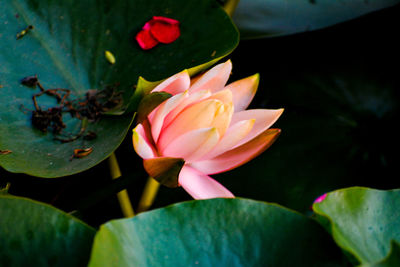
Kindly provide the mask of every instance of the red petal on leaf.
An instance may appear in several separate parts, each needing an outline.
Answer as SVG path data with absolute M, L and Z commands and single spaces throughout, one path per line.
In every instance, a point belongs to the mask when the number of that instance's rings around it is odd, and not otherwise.
M 174 19 L 169 18 L 160 16 L 153 16 L 152 21 L 155 22 L 155 21 L 162 22 L 173 25 L 175 24 L 179 24 L 179 21 Z
M 146 30 L 142 30 L 136 35 L 136 39 L 139 45 L 143 50 L 147 50 L 152 48 L 158 44 L 159 42 L 150 34 L 150 30 L 148 29 Z M 148 24 L 147 22 L 145 26 Z
M 150 22 L 151 26 L 150 27 L 150 31 L 153 37 L 161 43 L 167 44 L 171 43 L 177 39 L 180 35 L 179 21 L 173 19 L 162 17 L 153 17 L 153 18 Z

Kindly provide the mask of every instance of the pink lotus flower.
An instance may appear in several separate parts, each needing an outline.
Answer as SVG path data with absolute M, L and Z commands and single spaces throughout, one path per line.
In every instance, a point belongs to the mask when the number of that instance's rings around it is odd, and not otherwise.
M 136 151 L 144 160 L 146 169 L 146 161 L 165 158 L 182 158 L 185 162 L 179 174 L 178 183 L 195 199 L 203 199 L 219 197 L 231 198 L 235 196 L 219 183 L 207 175 L 224 172 L 235 168 L 247 162 L 261 153 L 272 144 L 280 133 L 280 129 L 269 129 L 282 113 L 284 109 L 256 109 L 246 110 L 256 92 L 259 81 L 258 74 L 237 81 L 225 86 L 230 75 L 232 67 L 231 61 L 227 61 L 214 67 L 204 74 L 191 80 L 187 71 L 183 71 L 169 78 L 154 88 L 152 92 L 166 92 L 173 95 L 150 113 L 147 120 L 138 125 L 133 131 L 133 143 Z

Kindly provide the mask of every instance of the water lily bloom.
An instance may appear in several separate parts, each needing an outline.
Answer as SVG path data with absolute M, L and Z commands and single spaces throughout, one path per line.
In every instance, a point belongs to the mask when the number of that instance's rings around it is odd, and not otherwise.
M 272 144 L 280 133 L 280 129 L 269 129 L 282 114 L 283 109 L 246 109 L 255 95 L 259 81 L 259 75 L 257 74 L 226 85 L 232 69 L 231 60 L 214 67 L 202 75 L 191 80 L 187 71 L 183 71 L 167 79 L 157 86 L 152 92 L 166 92 L 173 95 L 157 107 L 148 115 L 146 120 L 136 126 L 133 132 L 133 144 L 137 154 L 143 158 L 144 162 L 156 159 L 169 158 L 181 158 L 185 162 L 179 173 L 178 182 L 193 198 L 198 199 L 221 197 L 230 198 L 235 196 L 209 175 L 224 172 L 235 168 L 247 162 L 261 153 Z

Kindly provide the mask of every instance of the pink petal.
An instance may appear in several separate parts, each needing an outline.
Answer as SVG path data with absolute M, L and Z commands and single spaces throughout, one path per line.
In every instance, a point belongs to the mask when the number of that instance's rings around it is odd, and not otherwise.
M 240 121 L 236 123 L 229 127 L 229 128 L 225 134 L 211 152 L 207 153 L 203 158 L 204 159 L 211 159 L 231 149 L 250 132 L 254 124 L 255 120 L 256 119 L 250 119 L 252 120 L 248 120 Z
M 181 170 L 179 177 L 179 182 L 182 187 L 195 199 L 223 198 L 234 198 L 234 195 L 222 185 L 210 177 L 190 167 L 185 165 Z
M 213 94 L 208 98 L 211 99 L 216 99 L 221 101 L 225 104 L 232 104 L 233 102 L 233 95 L 231 91 L 229 90 L 224 89 L 224 90 L 219 91 Z
M 201 90 L 209 90 L 214 93 L 223 89 L 225 85 L 229 78 L 232 68 L 232 64 L 230 60 L 229 60 L 224 63 L 218 64 L 208 71 L 203 75 L 194 83 L 192 85 L 189 89 L 191 93 Z
M 190 86 L 190 78 L 189 74 L 187 70 L 185 70 L 172 76 L 167 79 L 154 88 L 151 92 L 159 92 L 161 91 L 169 93 L 173 95 L 175 95 L 183 92 L 187 90 Z
M 200 101 L 205 99 L 211 95 L 210 91 L 206 90 L 202 90 L 191 94 L 189 93 L 188 97 L 187 97 L 176 106 L 168 115 L 165 119 L 164 122 L 164 127 L 168 126 L 176 117 L 181 111 L 190 105 L 196 104 Z
M 133 145 L 135 150 L 138 155 L 144 159 L 153 158 L 157 156 L 156 150 L 146 136 L 146 130 L 145 130 L 143 125 L 142 124 L 138 124 L 133 130 L 133 137 L 132 135 Z
M 167 145 L 163 151 L 162 150 L 162 155 L 167 157 L 182 158 L 187 162 L 193 161 L 199 158 L 208 152 L 216 145 L 219 140 L 219 134 L 217 128 L 205 128 L 194 130 L 180 136 Z
M 226 104 L 221 107 L 216 114 L 214 119 L 211 125 L 217 128 L 219 133 L 221 137 L 224 136 L 224 135 L 230 124 L 233 113 L 233 109 L 234 109 L 232 104 Z
M 175 20 L 169 18 L 161 17 L 153 17 L 152 24 L 150 28 L 151 35 L 158 41 L 161 43 L 168 44 L 174 42 L 180 35 L 180 33 L 179 22 Z
M 151 125 L 151 131 L 153 138 L 154 142 L 157 143 L 161 130 L 163 126 L 165 117 L 181 102 L 187 97 L 187 92 L 185 92 L 173 96 L 165 101 L 150 113 L 148 117 Z
M 233 96 L 233 101 L 235 109 L 235 112 L 238 112 L 244 110 L 248 107 L 252 100 L 257 90 L 259 82 L 259 74 L 256 74 L 251 76 L 234 82 L 226 86 L 225 89 L 229 89 L 232 92 Z
M 159 43 L 151 34 L 149 29 L 142 29 L 142 30 L 138 32 L 135 38 L 140 47 L 144 50 L 148 50 L 154 47 Z
M 249 141 L 260 134 L 273 125 L 276 121 L 281 115 L 284 109 L 252 109 L 250 110 L 246 110 L 234 113 L 232 117 L 231 125 L 239 121 L 251 119 L 255 119 L 255 123 L 250 133 L 235 146 L 239 146 Z
M 171 18 L 160 16 L 153 16 L 152 20 L 150 21 L 155 22 L 163 22 L 168 24 L 175 25 L 179 24 L 179 21 Z
M 211 127 L 214 120 L 216 114 L 223 105 L 221 101 L 217 100 L 206 100 L 198 103 L 194 105 L 190 106 L 185 109 L 165 128 L 163 128 L 158 141 L 158 147 L 162 150 L 170 143 L 175 139 L 181 135 L 185 133 L 196 129 L 205 128 Z
M 276 140 L 280 133 L 280 129 L 268 129 L 263 133 L 258 136 L 252 140 L 240 146 L 226 152 L 212 159 L 194 162 L 189 165 L 206 174 L 212 174 L 224 172 L 233 169 L 246 163 L 260 154 L 264 151 Z

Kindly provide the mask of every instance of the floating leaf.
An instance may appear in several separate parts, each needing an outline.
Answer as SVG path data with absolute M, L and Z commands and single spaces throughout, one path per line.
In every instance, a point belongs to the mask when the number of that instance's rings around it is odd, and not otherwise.
M 382 261 L 372 264 L 364 264 L 360 266 L 362 267 L 387 267 L 400 266 L 400 247 L 399 243 L 395 242 L 392 242 L 391 251 L 389 255 L 384 259 Z
M 329 223 L 328 227 L 331 232 L 334 239 L 339 246 L 354 256 L 362 263 L 374 263 L 381 260 L 389 254 L 392 240 L 400 242 L 400 190 L 394 190 L 386 191 L 357 187 L 353 187 L 328 193 L 326 198 L 322 202 L 313 204 L 313 209 L 317 215 L 327 219 Z
M 0 266 L 85 266 L 89 259 L 89 255 L 95 233 L 94 229 L 73 217 L 48 205 L 27 199 L 18 197 L 0 195 Z
M 89 266 L 223 266 L 334 266 L 339 264 L 335 257 L 339 255 L 337 248 L 333 247 L 328 235 L 314 221 L 296 213 L 276 205 L 242 199 L 213 199 L 187 202 L 148 212 L 142 213 L 131 219 L 116 220 L 109 222 L 102 226 L 96 236 Z
M 0 7 L 0 39 L 1 43 L 0 58 L 0 147 L 12 150 L 12 154 L 0 157 L 0 165 L 10 172 L 21 172 L 40 177 L 58 177 L 74 174 L 92 167 L 109 156 L 119 145 L 125 136 L 132 121 L 132 115 L 114 116 L 102 116 L 98 121 L 90 123 L 86 130 L 96 134 L 98 138 L 83 143 L 82 137 L 72 142 L 61 144 L 53 139 L 54 135 L 50 133 L 46 134 L 32 127 L 30 115 L 34 109 L 32 96 L 41 91 L 32 84 L 33 88 L 22 85 L 20 80 L 26 77 L 37 77 L 44 89 L 63 88 L 71 91 L 71 98 L 81 98 L 91 89 L 101 90 L 111 86 L 121 93 L 124 108 L 129 105 L 129 112 L 135 111 L 142 96 L 142 92 L 133 95 L 134 87 L 140 75 L 154 81 L 164 79 L 184 69 L 199 71 L 218 58 L 225 56 L 234 49 L 238 41 L 238 33 L 231 20 L 214 0 L 198 1 L 171 0 L 165 1 L 126 0 L 106 1 L 88 0 L 82 1 L 18 0 L 20 1 L 3 1 Z M 161 44 L 150 51 L 144 51 L 139 47 L 134 38 L 145 22 L 156 15 L 179 19 L 182 32 L 181 36 L 171 44 Z M 66 137 L 80 134 L 81 121 L 63 113 L 63 122 L 67 127 L 61 131 Z M 58 104 L 55 99 L 47 95 L 38 96 L 38 106 L 44 111 Z M 85 158 L 69 160 L 74 150 L 83 147 L 93 147 L 93 152 Z M 111 51 L 116 60 L 113 65 L 105 58 L 105 51 Z M 25 29 L 25 34 L 17 39 L 16 35 Z M 123 109 L 113 113 L 124 113 Z

